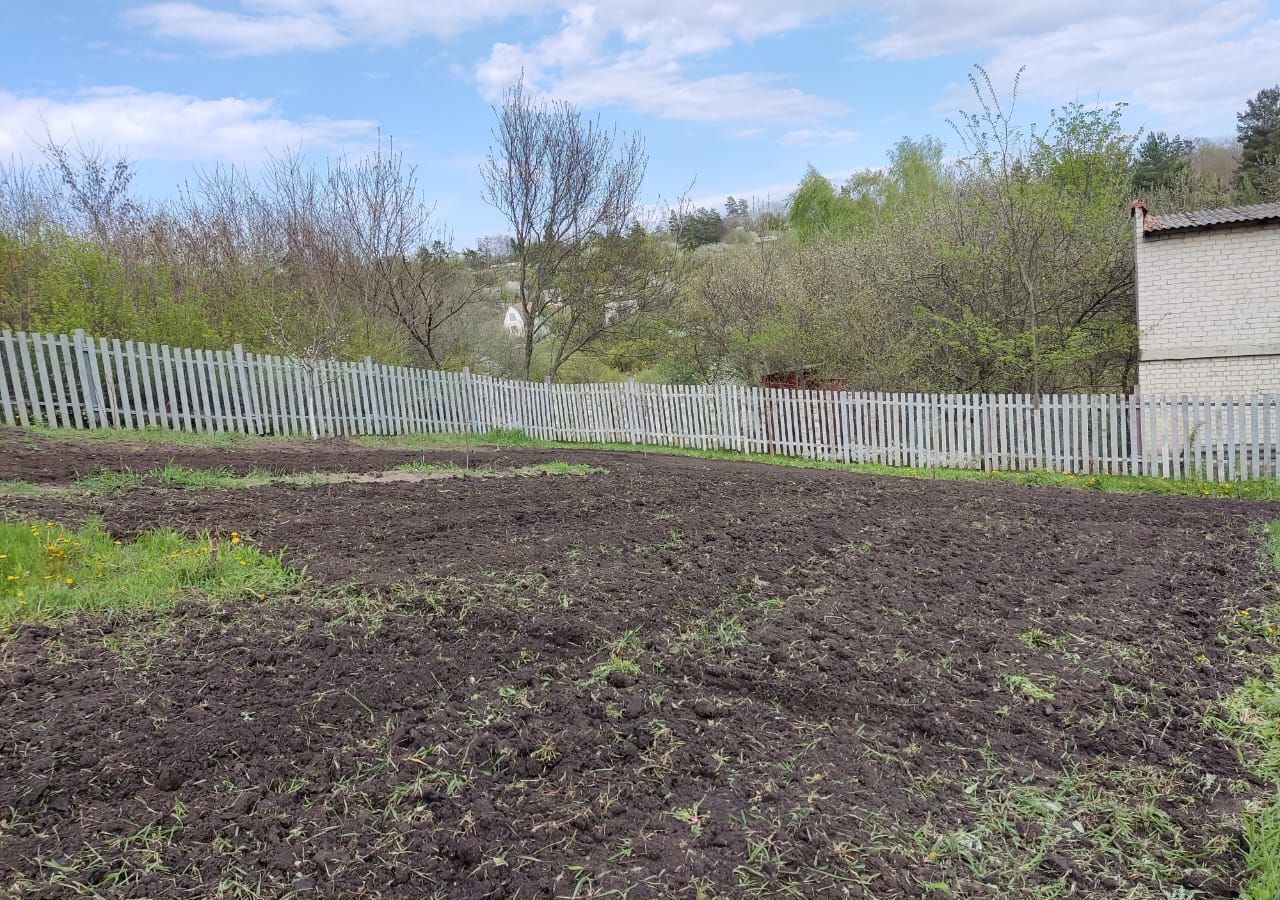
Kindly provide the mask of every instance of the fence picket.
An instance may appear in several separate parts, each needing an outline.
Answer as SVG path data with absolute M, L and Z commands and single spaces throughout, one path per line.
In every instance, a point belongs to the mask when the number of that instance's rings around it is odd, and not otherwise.
M 1221 481 L 1275 477 L 1280 453 L 1280 408 L 1277 396 L 947 394 L 897 393 L 754 387 L 735 384 L 677 385 L 532 383 L 361 361 L 300 360 L 247 353 L 238 344 L 228 351 L 198 350 L 75 335 L 29 334 L 0 330 L 0 423 L 25 426 L 39 422 L 66 428 L 144 428 L 161 426 L 183 431 L 332 435 L 383 435 L 425 432 L 481 433 L 494 429 L 519 429 L 538 439 L 673 446 L 718 451 L 761 452 L 808 459 L 918 467 L 960 467 L 986 470 L 1145 475 L 1175 480 L 1193 478 Z
M 73 402 L 78 393 L 73 351 L 67 335 L 49 336 L 51 355 L 51 369 L 54 375 L 58 404 L 67 427 L 82 428 L 82 421 L 79 402 Z
M 84 425 L 90 429 L 96 429 L 105 412 L 101 388 L 97 377 L 95 356 L 83 330 L 76 330 L 67 345 L 69 360 L 69 386 L 72 391 L 71 402 L 76 409 L 82 409 Z
M 38 408 L 39 398 L 35 369 L 32 363 L 28 334 L 20 331 L 15 333 L 14 338 L 18 353 L 18 358 L 21 364 L 22 380 L 26 389 L 27 410 L 32 424 L 42 419 Z
M 15 340 L 9 328 L 0 333 L 0 340 L 3 344 L 4 352 L 0 360 L 0 397 L 3 401 L 5 423 L 9 425 L 19 424 L 24 427 L 29 425 L 25 399 L 22 392 L 22 377 L 18 364 L 18 357 L 15 351 Z

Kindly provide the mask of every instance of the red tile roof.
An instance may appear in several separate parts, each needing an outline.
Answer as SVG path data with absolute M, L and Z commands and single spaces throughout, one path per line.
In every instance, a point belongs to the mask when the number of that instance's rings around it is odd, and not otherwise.
M 1143 230 L 1145 234 L 1201 229 L 1227 225 L 1280 221 L 1280 202 L 1266 203 L 1160 215 L 1146 214 L 1143 220 Z

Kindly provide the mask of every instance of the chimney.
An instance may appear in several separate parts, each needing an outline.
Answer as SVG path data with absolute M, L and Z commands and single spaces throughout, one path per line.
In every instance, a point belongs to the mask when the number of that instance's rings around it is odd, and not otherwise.
M 1130 204 L 1131 216 L 1134 220 L 1134 235 L 1135 241 L 1140 241 L 1145 229 L 1145 220 L 1148 214 L 1148 208 L 1147 201 L 1143 199 L 1136 199 Z

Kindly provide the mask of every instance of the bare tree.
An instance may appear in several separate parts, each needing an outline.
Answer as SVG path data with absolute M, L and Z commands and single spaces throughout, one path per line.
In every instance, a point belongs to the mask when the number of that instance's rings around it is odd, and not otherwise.
M 139 217 L 141 210 L 128 194 L 134 174 L 131 162 L 124 155 L 110 158 L 101 147 L 83 144 L 78 141 L 58 143 L 48 134 L 42 151 L 63 187 L 69 204 L 68 212 L 73 221 L 63 223 L 70 230 L 85 234 L 104 246 L 119 238 L 121 231 Z
M 607 131 L 567 102 L 535 100 L 527 96 L 522 80 L 507 91 L 500 107 L 495 110 L 494 144 L 481 168 L 485 200 L 503 214 L 510 226 L 512 253 L 516 265 L 517 300 L 524 327 L 523 369 L 526 379 L 532 376 L 535 347 L 539 339 L 558 327 L 560 336 L 552 364 L 555 368 L 597 336 L 639 315 L 640 305 L 617 293 L 618 284 L 601 289 L 585 276 L 593 267 L 589 257 L 605 248 L 607 243 L 625 239 L 636 217 L 637 199 L 648 163 L 640 136 Z
M 342 157 L 330 166 L 326 184 L 332 207 L 332 227 L 338 238 L 337 277 L 367 312 L 390 319 L 403 329 L 436 369 L 445 366 L 444 336 L 449 325 L 479 296 L 477 283 L 463 262 L 450 252 L 446 235 L 433 221 L 432 210 L 419 198 L 415 166 L 407 165 L 390 140 L 384 148 L 381 138 L 372 153 L 353 161 Z
M 204 279 L 223 303 L 232 303 L 247 294 L 254 298 L 253 314 L 261 321 L 269 343 L 303 367 L 313 434 L 321 380 L 320 362 L 341 356 L 358 324 L 353 302 L 342 290 L 341 270 L 350 256 L 345 235 L 335 225 L 335 206 L 326 175 L 296 151 L 271 158 L 255 181 L 231 166 L 201 172 L 194 184 L 188 184 L 169 218 L 173 234 L 168 239 L 174 267 L 194 279 Z
M 50 184 L 48 166 L 37 166 L 12 158 L 7 164 L 0 164 L 0 231 L 8 235 L 25 237 L 39 231 L 41 228 L 58 223 L 60 218 L 61 192 L 57 184 Z

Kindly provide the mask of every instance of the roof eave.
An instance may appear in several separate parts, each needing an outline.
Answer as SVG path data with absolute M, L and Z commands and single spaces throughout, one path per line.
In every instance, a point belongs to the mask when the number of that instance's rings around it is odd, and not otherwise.
M 1192 232 L 1251 227 L 1261 227 L 1271 225 L 1280 224 L 1280 216 L 1264 218 L 1252 219 L 1228 222 L 1204 223 L 1181 225 L 1147 229 L 1142 230 L 1144 238 L 1181 234 Z

